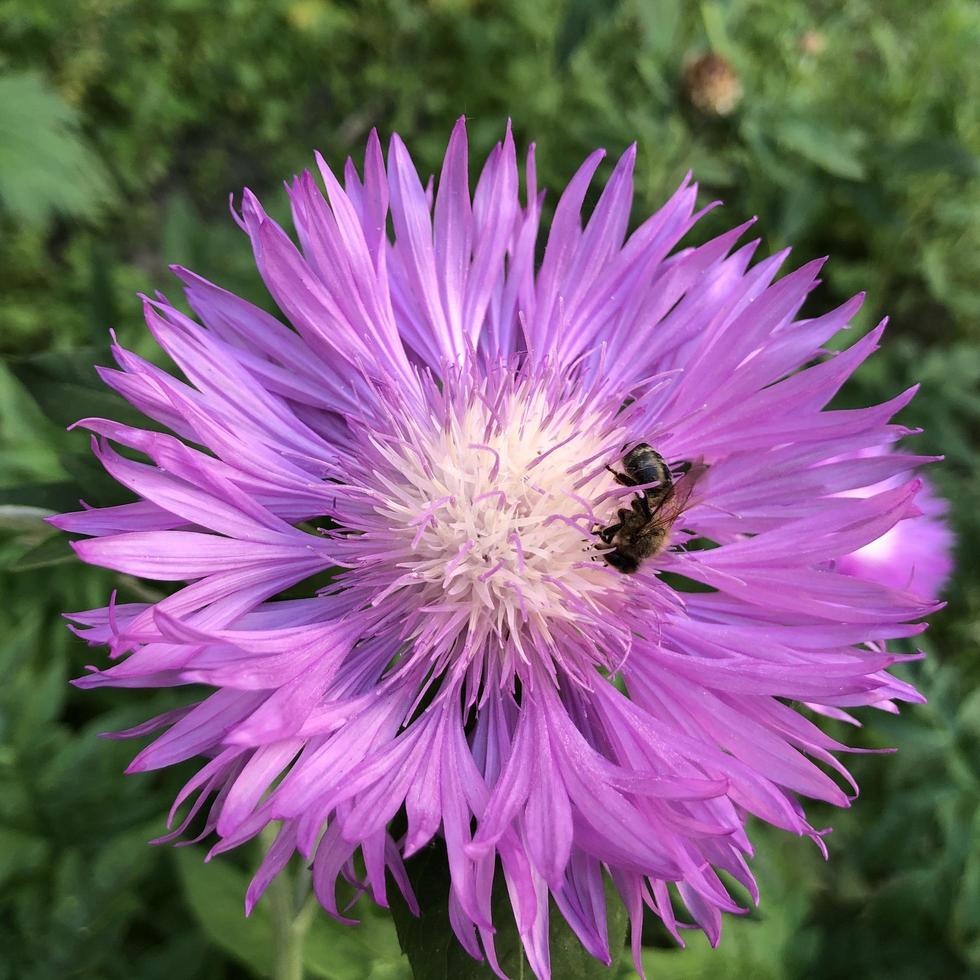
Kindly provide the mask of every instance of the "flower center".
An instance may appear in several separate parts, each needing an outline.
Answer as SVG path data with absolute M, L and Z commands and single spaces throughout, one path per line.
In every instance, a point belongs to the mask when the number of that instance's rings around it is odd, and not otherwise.
M 495 431 L 481 405 L 470 406 L 459 426 L 436 434 L 428 447 L 434 479 L 426 497 L 419 495 L 420 514 L 416 568 L 421 578 L 440 583 L 448 596 L 462 595 L 489 608 L 516 603 L 541 614 L 567 616 L 558 582 L 570 574 L 593 581 L 591 534 L 598 520 L 590 503 L 609 480 L 606 474 L 583 481 L 583 462 L 602 448 L 587 435 L 588 425 L 580 426 L 565 415 L 546 418 L 543 397 L 526 402 L 522 418 Z M 413 486 L 425 492 L 420 480 Z
M 419 455 L 405 457 L 404 482 L 391 503 L 392 526 L 400 525 L 403 538 L 412 542 L 414 575 L 456 601 L 471 602 L 503 619 L 518 614 L 568 618 L 574 614 L 565 604 L 562 583 L 570 575 L 589 592 L 609 580 L 593 567 L 593 531 L 599 520 L 593 509 L 593 501 L 612 480 L 600 466 L 600 475 L 584 476 L 584 471 L 597 469 L 594 457 L 603 450 L 599 441 L 588 433 L 595 428 L 594 420 L 573 418 L 573 406 L 550 413 L 543 395 L 532 396 L 520 406 L 518 417 L 497 426 L 483 403 L 471 405 L 447 428 L 433 433 Z
M 595 651 L 614 619 L 625 601 L 623 578 L 600 558 L 596 532 L 622 504 L 607 494 L 618 486 L 603 464 L 626 437 L 614 413 L 602 418 L 583 401 L 536 377 L 502 383 L 497 390 L 446 391 L 438 415 L 416 421 L 377 449 L 384 463 L 373 472 L 383 491 L 373 502 L 374 522 L 390 544 L 387 582 L 370 600 L 376 608 L 397 592 L 401 598 L 403 635 L 417 651 L 428 649 L 433 657 L 467 661 L 495 649 L 527 661 L 526 650 L 561 650 L 565 661 L 571 637 L 588 647 L 591 662 L 603 656 Z M 372 576 L 376 584 L 383 559 L 375 546 Z

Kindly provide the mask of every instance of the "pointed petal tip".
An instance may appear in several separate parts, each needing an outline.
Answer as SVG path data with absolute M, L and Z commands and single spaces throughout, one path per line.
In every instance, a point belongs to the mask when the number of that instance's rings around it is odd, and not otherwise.
M 373 126 L 368 135 L 365 148 L 365 167 L 367 160 L 371 157 L 382 158 L 383 154 L 382 146 L 377 127 Z
M 234 192 L 229 192 L 228 199 L 228 207 L 233 220 L 240 229 L 247 233 L 247 225 L 242 215 L 236 210 L 235 205 Z
M 257 196 L 246 186 L 242 192 L 241 214 L 242 216 L 242 227 L 247 229 L 247 226 L 250 221 L 254 221 L 260 228 L 267 219 L 266 215 Z
M 407 154 L 407 149 L 400 135 L 396 132 L 392 132 L 389 138 L 389 158 L 394 151 Z

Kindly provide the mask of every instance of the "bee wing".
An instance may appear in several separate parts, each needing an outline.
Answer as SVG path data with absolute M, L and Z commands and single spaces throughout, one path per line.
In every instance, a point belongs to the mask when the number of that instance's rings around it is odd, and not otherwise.
M 696 485 L 708 470 L 708 466 L 699 460 L 691 465 L 689 469 L 674 483 L 672 493 L 654 510 L 654 517 L 658 522 L 671 523 L 684 511 L 689 507 L 691 497 Z

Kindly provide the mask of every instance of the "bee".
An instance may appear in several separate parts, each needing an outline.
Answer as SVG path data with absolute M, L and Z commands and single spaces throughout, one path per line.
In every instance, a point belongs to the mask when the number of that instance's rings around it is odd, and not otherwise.
M 660 554 L 668 545 L 671 528 L 678 517 L 686 508 L 695 484 L 707 468 L 701 463 L 691 465 L 676 482 L 664 458 L 648 444 L 642 443 L 627 453 L 622 462 L 625 472 L 620 473 L 607 466 L 619 483 L 625 486 L 656 485 L 647 487 L 632 499 L 631 507 L 618 509 L 618 522 L 601 529 L 596 533 L 607 548 L 602 548 L 601 553 L 608 564 L 626 574 L 635 573 L 642 561 Z

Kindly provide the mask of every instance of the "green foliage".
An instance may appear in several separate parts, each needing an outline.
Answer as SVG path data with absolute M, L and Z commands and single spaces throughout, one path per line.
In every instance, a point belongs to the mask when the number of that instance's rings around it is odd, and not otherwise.
M 94 216 L 110 196 L 106 167 L 79 136 L 77 114 L 41 75 L 30 72 L 0 77 L 0 200 L 3 208 L 16 218 L 30 224 L 42 223 L 56 214 L 85 218 Z
M 805 924 L 810 888 L 800 887 L 802 881 L 816 881 L 820 873 L 820 857 L 812 842 L 787 837 L 755 825 L 752 833 L 759 855 L 753 865 L 762 895 L 759 909 L 740 917 L 729 917 L 725 922 L 721 944 L 713 950 L 701 932 L 691 932 L 685 938 L 686 948 L 682 950 L 674 945 L 646 947 L 643 954 L 643 966 L 649 977 L 661 980 L 696 980 L 707 977 L 729 980 L 750 976 L 759 980 L 784 980 L 797 974 L 797 966 L 808 963 L 817 934 Z
M 0 610 L 0 672 L 5 679 L 0 691 L 0 924 L 4 939 L 0 953 L 0 976 L 6 980 L 60 980 L 65 977 L 110 978 L 187 976 L 203 980 L 227 975 L 203 936 L 193 930 L 186 908 L 169 900 L 175 888 L 166 853 L 146 843 L 160 833 L 169 798 L 179 783 L 170 777 L 124 780 L 121 774 L 132 751 L 127 745 L 99 740 L 98 732 L 126 727 L 167 706 L 168 698 L 155 695 L 135 699 L 122 711 L 97 694 L 87 702 L 78 701 L 66 682 L 86 659 L 60 621 L 61 609 L 94 606 L 109 583 L 103 575 L 80 576 L 72 566 L 17 574 L 0 571 L 0 588 L 5 599 Z
M 444 847 L 432 845 L 415 856 L 407 865 L 415 894 L 428 897 L 417 919 L 400 897 L 394 900 L 392 910 L 400 941 L 411 965 L 415 980 L 492 980 L 496 975 L 487 963 L 472 959 L 443 925 L 448 921 L 450 880 Z M 549 913 L 549 943 L 553 976 L 600 980 L 615 977 L 625 950 L 626 911 L 607 882 L 608 933 L 613 959 L 608 967 L 587 954 L 553 903 Z M 492 915 L 496 930 L 494 941 L 499 964 L 507 975 L 518 980 L 534 976 L 523 952 L 502 873 L 498 867 L 492 899 Z
M 156 357 L 141 325 L 136 291 L 176 291 L 165 265 L 176 261 L 266 305 L 246 241 L 226 213 L 227 195 L 248 185 L 285 217 L 281 178 L 309 165 L 316 146 L 335 164 L 359 153 L 371 125 L 405 135 L 423 172 L 437 169 L 453 119 L 468 115 L 474 160 L 496 140 L 511 115 L 519 142 L 537 141 L 540 182 L 554 193 L 596 144 L 616 154 L 638 140 L 636 217 L 656 206 L 690 167 L 701 182 L 703 202 L 723 196 L 728 206 L 706 218 L 701 237 L 757 213 L 765 253 L 792 242 L 798 259 L 831 255 L 814 310 L 864 288 L 870 293 L 858 330 L 891 314 L 884 347 L 844 395 L 854 403 L 884 399 L 916 381 L 924 386 L 902 421 L 924 427 L 915 451 L 946 454 L 935 475 L 957 529 L 959 573 L 927 639 L 930 658 L 913 672 L 930 703 L 892 716 L 866 711 L 863 730 L 834 733 L 865 747 L 898 746 L 897 756 L 854 758 L 863 796 L 852 811 L 815 814 L 836 828 L 827 865 L 808 843 L 757 830 L 761 910 L 727 920 L 721 948 L 712 950 L 695 934 L 682 952 L 651 922 L 645 930 L 644 962 L 651 977 L 964 977 L 980 973 L 980 508 L 980 91 L 980 7 L 972 0 L 706 1 L 654 0 L 226 0 L 50 0 L 42 5 L 0 0 L 0 354 L 0 643 L 0 980 L 231 978 L 270 970 L 272 924 L 284 897 L 272 890 L 248 921 L 241 916 L 247 862 L 202 864 L 199 850 L 150 849 L 181 775 L 121 776 L 134 748 L 94 737 L 180 703 L 175 692 L 77 692 L 65 683 L 104 651 L 89 651 L 60 624 L 61 611 L 102 605 L 113 587 L 123 602 L 151 596 L 156 586 L 79 566 L 42 518 L 55 511 L 122 499 L 88 457 L 84 435 L 63 426 L 88 413 L 130 417 L 90 368 L 108 362 L 107 330 L 146 356 Z M 361 904 L 365 924 L 351 932 L 308 913 L 305 967 L 309 977 L 405 977 L 389 918 Z M 727 115 L 696 107 L 688 66 L 707 51 L 727 59 L 742 97 Z M 399 909 L 395 920 L 419 976 L 478 976 L 480 969 L 448 941 L 420 962 L 416 928 Z M 552 941 L 565 976 L 585 976 L 566 939 L 556 932 Z M 521 969 L 512 933 L 501 930 L 501 957 Z M 422 855 L 409 868 L 415 878 L 431 873 Z
M 243 898 L 251 876 L 222 859 L 204 865 L 201 850 L 188 848 L 175 852 L 181 884 L 188 903 L 204 934 L 216 945 L 258 977 L 274 976 L 276 949 L 273 921 L 274 906 L 295 883 L 287 871 L 272 887 L 247 920 L 244 916 Z M 320 913 L 314 899 L 308 894 L 298 915 L 306 938 L 303 947 L 304 967 L 309 977 L 327 980 L 410 980 L 411 972 L 401 952 L 391 918 L 366 900 L 361 900 L 351 915 L 361 921 L 357 927 L 347 927 Z M 308 872 L 300 868 L 294 871 L 308 890 Z
M 755 213 L 770 249 L 792 241 L 802 255 L 830 253 L 829 285 L 835 299 L 861 287 L 870 290 L 869 319 L 887 309 L 932 338 L 974 336 L 980 297 L 976 268 L 979 240 L 980 81 L 973 67 L 980 38 L 980 9 L 970 0 L 949 0 L 925 6 L 906 0 L 825 5 L 734 0 L 697 5 L 660 0 L 478 4 L 467 0 L 384 0 L 339 4 L 318 0 L 236 0 L 220 5 L 194 0 L 147 5 L 136 0 L 101 3 L 58 0 L 35 9 L 9 0 L 0 9 L 10 71 L 36 74 L 39 65 L 78 115 L 112 177 L 114 201 L 95 230 L 58 223 L 48 235 L 28 226 L 13 228 L 0 244 L 2 347 L 10 351 L 87 342 L 111 324 L 133 333 L 139 317 L 131 291 L 166 283 L 165 263 L 180 261 L 253 296 L 258 294 L 248 255 L 225 211 L 226 197 L 247 185 L 282 205 L 281 178 L 311 163 L 310 146 L 319 146 L 333 163 L 359 152 L 371 124 L 407 133 L 422 169 L 437 168 L 451 121 L 465 111 L 477 150 L 486 150 L 511 115 L 520 141 L 536 140 L 543 186 L 557 188 L 597 142 L 616 154 L 636 138 L 640 145 L 637 213 L 650 210 L 691 167 L 710 194 L 726 198 L 730 217 L 715 216 L 704 229 Z M 683 79 L 689 59 L 712 48 L 730 59 L 745 95 L 727 118 L 694 111 Z M 93 269 L 100 270 L 109 303 L 93 311 Z

